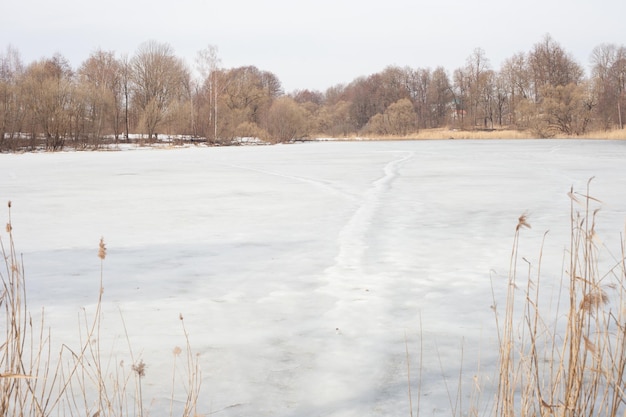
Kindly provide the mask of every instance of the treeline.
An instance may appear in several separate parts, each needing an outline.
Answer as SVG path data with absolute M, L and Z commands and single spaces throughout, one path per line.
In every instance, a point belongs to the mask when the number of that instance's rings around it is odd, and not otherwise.
M 483 49 L 476 49 L 467 59 L 465 65 L 450 72 L 441 67 L 433 69 L 390 66 L 378 73 L 358 78 L 348 84 L 334 86 L 324 91 L 299 90 L 286 94 L 277 75 L 251 66 L 226 69 L 221 67 L 216 47 L 211 46 L 199 52 L 195 64 L 199 77 L 177 56 L 169 45 L 151 41 L 141 45 L 132 57 L 119 57 L 112 51 L 95 50 L 76 70 L 59 54 L 24 65 L 18 51 L 10 47 L 0 56 L 0 151 L 42 148 L 58 151 L 68 145 L 76 148 L 97 147 L 104 143 L 126 141 L 138 134 L 141 140 L 152 141 L 165 136 L 218 144 L 231 144 L 236 138 L 251 137 L 278 142 L 317 136 L 343 137 L 357 134 L 378 135 L 407 135 L 427 128 L 492 129 L 503 128 L 529 130 L 538 137 L 550 137 L 558 134 L 579 135 L 591 130 L 621 129 L 626 118 L 626 46 L 602 43 L 591 54 L 592 69 L 589 76 L 561 45 L 547 35 L 529 51 L 515 54 L 506 60 L 499 70 L 493 70 Z

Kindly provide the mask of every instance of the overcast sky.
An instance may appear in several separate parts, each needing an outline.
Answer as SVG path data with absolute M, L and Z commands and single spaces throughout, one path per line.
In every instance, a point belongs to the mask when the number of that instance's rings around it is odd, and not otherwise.
M 382 0 L 222 0 L 218 1 L 188 0 L 0 0 L 0 45 L 3 53 L 8 44 L 18 49 L 25 64 L 60 52 L 76 68 L 98 48 L 132 56 L 140 44 L 149 40 L 170 44 L 178 56 L 192 66 L 197 52 L 210 44 L 217 45 L 223 68 L 251 65 L 277 74 L 287 92 L 297 89 L 324 89 L 340 83 L 347 83 L 360 76 L 378 72 L 390 65 L 434 68 L 441 65 L 450 72 L 463 65 L 475 48 L 482 48 L 494 69 L 499 69 L 503 60 L 518 52 L 527 52 L 548 33 L 587 69 L 590 55 L 594 47 L 602 43 L 626 44 L 626 0 L 527 0 L 523 1 L 491 0 Z

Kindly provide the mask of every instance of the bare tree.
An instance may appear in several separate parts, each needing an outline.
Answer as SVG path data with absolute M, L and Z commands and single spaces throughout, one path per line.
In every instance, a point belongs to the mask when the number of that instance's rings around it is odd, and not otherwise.
M 532 84 L 534 99 L 536 103 L 540 103 L 542 89 L 547 86 L 564 86 L 571 83 L 578 84 L 583 78 L 584 73 L 582 68 L 549 34 L 544 37 L 543 41 L 536 44 L 533 49 L 528 55 L 528 61 Z
M 403 98 L 387 107 L 384 113 L 379 113 L 373 116 L 365 127 L 365 131 L 370 134 L 395 135 L 405 136 L 417 129 L 417 115 L 414 109 L 414 105 L 409 99 Z
M 260 70 L 253 66 L 233 68 L 222 73 L 217 82 L 223 86 L 219 98 L 221 113 L 220 121 L 222 127 L 217 134 L 228 139 L 236 136 L 237 127 L 243 124 L 256 124 L 259 128 L 263 126 L 268 116 L 268 112 L 274 100 L 282 94 L 282 88 L 278 79 L 275 75 L 269 72 Z
M 401 99 L 396 102 L 391 104 L 385 111 L 390 127 L 390 133 L 404 136 L 416 130 L 417 124 L 417 116 L 415 112 L 414 107 L 411 101 L 407 99 Z
M 521 127 L 519 113 L 520 105 L 531 97 L 531 77 L 526 55 L 523 53 L 518 53 L 504 61 L 499 73 L 499 84 L 501 89 L 505 91 L 506 99 L 508 104 L 507 121 L 509 125 Z
M 167 119 L 167 129 L 169 133 L 183 135 L 189 137 L 197 137 L 198 133 L 197 127 L 196 104 L 196 99 L 198 96 L 199 86 L 197 80 L 191 78 L 191 70 L 185 72 L 182 84 L 182 95 L 180 95 L 171 103 Z
M 344 99 L 351 102 L 351 117 L 353 122 L 358 130 L 365 126 L 373 116 L 379 113 L 382 115 L 389 105 L 403 98 L 410 98 L 410 78 L 407 74 L 406 70 L 395 66 L 391 66 L 386 68 L 380 73 L 373 74 L 367 77 L 359 77 L 347 86 L 344 92 Z
M 306 112 L 296 101 L 289 97 L 285 96 L 274 100 L 267 116 L 267 130 L 271 137 L 278 142 L 288 142 L 305 136 L 307 124 L 306 119 Z
M 470 96 L 470 76 L 466 68 L 457 68 L 453 74 L 454 96 L 454 109 L 452 118 L 454 123 L 464 129 L 468 105 L 471 101 Z
M 411 101 L 414 105 L 417 116 L 419 127 L 426 128 L 432 125 L 432 111 L 433 109 L 430 100 L 432 97 L 430 90 L 432 79 L 432 74 L 430 69 L 417 69 L 413 70 L 407 67 L 406 71 L 408 78 L 408 90 Z
M 551 136 L 558 132 L 568 134 L 578 134 L 585 131 L 589 123 L 589 110 L 595 106 L 595 100 L 586 85 L 582 85 L 583 81 L 583 69 L 561 46 L 547 34 L 542 41 L 536 44 L 527 57 L 530 91 L 530 96 L 527 103 L 517 103 L 520 110 L 520 117 L 525 122 L 522 126 L 527 127 L 534 131 L 537 136 L 544 137 Z
M 558 133 L 563 133 L 569 135 L 579 135 L 585 133 L 592 117 L 592 113 L 596 103 L 591 89 L 585 81 L 577 84 L 571 83 L 564 85 L 550 86 L 546 86 L 542 89 L 541 94 L 543 98 L 541 102 L 538 106 L 538 115 L 534 129 L 540 128 L 543 130 L 536 130 L 542 136 L 552 136 Z
M 507 119 L 507 115 L 510 110 L 510 106 L 508 84 L 505 76 L 500 72 L 498 73 L 494 73 L 494 88 L 493 93 L 494 116 L 498 126 L 502 127 Z
M 29 114 L 31 125 L 31 135 L 34 140 L 40 133 L 44 135 L 46 149 L 53 150 L 59 150 L 63 148 L 67 137 L 71 135 L 71 106 L 73 91 L 73 79 L 74 73 L 65 58 L 58 54 L 50 58 L 33 63 L 26 68 L 20 91 L 25 101 L 25 109 Z
M 350 117 L 351 103 L 347 101 L 340 101 L 330 104 L 327 101 L 318 111 L 318 122 L 319 132 L 327 134 L 331 136 L 340 136 L 345 137 L 356 130 L 356 128 L 352 121 L 352 118 Z
M 594 88 L 598 98 L 597 116 L 600 121 L 601 127 L 606 129 L 615 126 L 623 129 L 626 116 L 624 113 L 626 110 L 626 47 L 613 44 L 602 44 L 593 49 L 591 60 L 593 65 L 592 74 L 594 84 Z
M 493 74 L 484 50 L 480 48 L 476 48 L 472 54 L 467 59 L 466 65 L 463 70 L 463 76 L 462 80 L 466 94 L 466 102 L 469 113 L 468 115 L 474 126 L 488 127 L 492 127 L 493 119 L 492 109 L 493 83 Z
M 431 111 L 431 123 L 429 127 L 435 128 L 444 126 L 447 123 L 451 104 L 454 103 L 454 96 L 449 77 L 447 73 L 443 67 L 438 67 L 432 72 L 428 89 L 428 101 Z
M 217 141 L 218 125 L 218 72 L 221 61 L 218 55 L 218 48 L 214 45 L 208 45 L 206 48 L 198 52 L 196 59 L 197 66 L 202 78 L 202 83 L 208 103 L 208 118 L 207 122 L 208 127 L 206 137 L 213 142 Z
M 292 99 L 305 110 L 307 122 L 307 131 L 311 133 L 322 133 L 322 125 L 321 110 L 324 104 L 324 95 L 319 91 L 304 89 L 306 90 L 296 90 L 288 95 Z
M 288 95 L 295 100 L 299 104 L 311 103 L 317 106 L 323 105 L 325 100 L 324 94 L 319 91 L 315 90 L 303 89 L 305 90 L 296 90 Z
M 183 62 L 175 56 L 173 49 L 167 44 L 161 44 L 154 41 L 150 41 L 141 45 L 131 61 L 131 72 L 134 88 L 133 100 L 140 110 L 142 126 L 150 139 L 157 138 L 157 131 L 167 112 L 172 101 L 185 95 L 185 82 L 188 78 L 188 71 Z
M 386 108 L 391 102 L 385 102 L 384 98 L 385 94 L 382 88 L 382 78 L 380 74 L 374 74 L 367 77 L 360 77 L 355 80 L 346 87 L 346 99 L 351 103 L 350 116 L 357 130 L 359 130 L 366 125 L 373 116 L 378 113 L 382 114 Z
M 18 51 L 12 47 L 8 46 L 5 53 L 0 55 L 0 151 L 6 150 L 15 150 L 17 137 L 22 128 L 24 112 L 20 111 L 21 103 L 21 97 L 18 90 L 19 79 L 22 75 L 24 70 L 22 62 Z
M 123 64 L 115 58 L 115 53 L 111 51 L 95 50 L 78 70 L 78 83 L 85 95 L 86 113 L 86 119 L 89 123 L 87 135 L 97 142 L 105 135 L 111 134 L 118 138 L 122 126 L 123 86 Z

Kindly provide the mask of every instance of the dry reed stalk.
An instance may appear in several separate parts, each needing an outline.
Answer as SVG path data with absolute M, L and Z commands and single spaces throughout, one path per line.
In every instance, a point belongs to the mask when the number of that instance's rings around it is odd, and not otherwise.
M 124 317 L 120 308 L 120 316 L 131 360 L 131 369 L 134 376 L 136 396 L 135 405 L 135 412 L 141 417 L 143 414 L 143 401 L 141 389 L 141 378 L 145 376 L 145 364 L 141 358 L 137 362 L 134 356 L 132 346 Z M 124 391 L 124 397 L 127 395 Z
M 621 140 L 626 139 L 626 129 L 615 129 L 611 130 L 607 130 L 588 132 L 581 136 L 581 138 L 590 139 L 613 140 Z
M 421 314 L 420 312 L 419 319 L 419 364 L 418 371 L 419 369 L 418 379 L 417 394 L 416 417 L 419 417 L 420 413 L 421 400 L 423 361 L 423 330 Z M 407 386 L 410 416 L 413 417 L 413 401 L 411 377 L 411 368 L 409 351 L 407 335 L 405 330 L 405 349 L 407 372 Z
M 413 417 L 413 402 L 411 390 L 411 376 L 410 365 L 409 352 L 407 336 L 405 331 L 404 339 L 405 341 L 406 367 L 407 365 L 407 382 L 408 394 L 410 417 Z M 419 417 L 419 410 L 417 414 Z
M 189 335 L 185 326 L 183 315 L 181 313 L 179 316 L 185 339 L 186 347 L 185 351 L 186 355 L 186 367 L 185 372 L 187 376 L 187 380 L 184 385 L 186 392 L 186 397 L 182 417 L 193 417 L 197 415 L 197 404 L 199 397 L 201 385 L 201 374 L 199 364 L 199 355 L 193 353 L 190 342 Z
M 0 380 L 0 415 L 7 416 L 21 416 L 33 412 L 43 412 L 39 396 L 33 391 L 39 375 L 33 371 L 33 363 L 42 357 L 40 352 L 29 352 L 28 347 L 35 337 L 33 333 L 28 334 L 28 329 L 32 329 L 32 319 L 28 316 L 26 306 L 26 293 L 23 268 L 19 262 L 13 238 L 13 227 L 11 219 L 11 202 L 8 202 L 8 221 L 5 228 L 8 238 L 7 247 L 0 235 L 0 248 L 3 256 L 5 273 L 0 273 L 0 278 L 2 282 L 2 293 L 0 297 L 0 304 L 3 308 L 5 314 L 4 331 L 4 341 L 0 347 L 0 369 L 3 376 Z
M 64 388 L 59 377 L 59 366 L 53 368 L 50 332 L 45 331 L 44 312 L 42 308 L 40 323 L 35 323 L 27 308 L 26 285 L 22 258 L 18 257 L 13 236 L 14 229 L 11 218 L 11 202 L 8 202 L 8 222 L 5 228 L 8 244 L 7 246 L 0 235 L 0 249 L 3 256 L 5 273 L 0 272 L 0 279 L 2 283 L 2 293 L 0 297 L 0 306 L 5 312 L 4 333 L 4 341 L 0 347 L 0 368 L 4 377 L 0 379 L 0 416 L 46 416 L 51 414 Z
M 525 216 L 520 217 L 516 228 L 511 258 L 505 314 L 503 322 L 496 317 L 500 349 L 499 377 L 494 413 L 497 417 L 530 416 L 551 416 L 568 417 L 591 416 L 615 417 L 626 414 L 626 398 L 623 379 L 626 372 L 626 329 L 624 323 L 626 311 L 626 272 L 624 243 L 622 243 L 621 256 L 607 273 L 601 274 L 599 270 L 599 240 L 596 234 L 596 217 L 598 210 L 591 206 L 602 202 L 590 196 L 590 178 L 585 195 L 570 191 L 571 233 L 565 286 L 568 300 L 567 312 L 563 317 L 557 309 L 554 327 L 550 328 L 542 317 L 540 301 L 541 268 L 543 249 L 542 241 L 536 278 L 531 276 L 531 265 L 529 261 L 527 281 L 521 310 L 514 307 L 520 230 L 527 221 Z M 521 311 L 521 328 L 514 319 L 517 311 Z M 580 204 L 582 212 L 576 210 Z
M 530 130 L 521 130 L 510 128 L 506 128 L 490 130 L 459 129 L 449 128 L 434 128 L 430 129 L 424 129 L 404 135 L 383 135 L 361 134 L 363 135 L 352 134 L 342 137 L 334 138 L 334 140 L 344 141 L 373 140 L 389 141 L 396 140 L 447 140 L 451 139 L 460 140 L 475 140 L 522 139 L 538 139 L 537 133 Z M 621 140 L 626 139 L 626 129 L 614 129 L 612 130 L 593 131 L 580 135 L 568 135 L 556 133 L 551 139 L 576 139 L 599 140 Z M 327 138 L 327 135 L 321 134 L 312 134 L 311 138 Z
M 4 340 L 0 345 L 0 417 L 46 417 L 54 415 L 105 417 L 142 416 L 144 411 L 141 387 L 141 380 L 145 375 L 146 366 L 142 359 L 135 361 L 127 330 L 122 316 L 122 321 L 132 361 L 129 371 L 125 370 L 124 362 L 111 366 L 112 353 L 107 362 L 101 348 L 102 308 L 104 289 L 104 261 L 106 257 L 106 246 L 102 238 L 99 243 L 98 256 L 101 260 L 99 292 L 93 316 L 89 319 L 85 309 L 79 317 L 79 345 L 77 350 L 63 343 L 54 361 L 50 329 L 46 330 L 43 309 L 39 324 L 35 326 L 26 306 L 26 289 L 23 262 L 18 258 L 14 243 L 9 201 L 9 220 L 5 228 L 8 237 L 7 245 L 0 234 L 0 250 L 5 263 L 0 270 L 0 309 L 4 311 L 5 322 L 0 324 L 0 332 L 4 332 Z M 187 361 L 185 370 L 187 377 L 185 386 L 187 395 L 183 417 L 195 417 L 201 382 L 198 358 L 192 354 L 189 336 L 183 322 L 183 330 L 186 340 Z M 136 389 L 134 395 L 129 391 L 129 382 L 135 374 Z
M 177 372 L 176 368 L 176 364 L 178 356 L 182 353 L 182 349 L 177 345 L 172 351 L 174 358 L 173 363 L 172 380 L 171 384 L 172 390 L 171 388 L 170 407 L 170 417 L 173 417 L 173 407 L 175 395 L 176 378 Z

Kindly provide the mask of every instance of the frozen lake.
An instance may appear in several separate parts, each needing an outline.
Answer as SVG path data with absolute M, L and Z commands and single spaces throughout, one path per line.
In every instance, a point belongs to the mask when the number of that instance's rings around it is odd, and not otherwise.
M 569 243 L 570 188 L 583 193 L 591 176 L 591 195 L 603 201 L 597 233 L 617 253 L 626 215 L 626 142 L 616 141 L 523 140 L 511 141 L 330 142 L 272 146 L 0 155 L 0 215 L 6 219 L 6 201 L 12 200 L 12 219 L 17 248 L 23 254 L 31 311 L 45 306 L 47 322 L 57 343 L 76 342 L 82 308 L 92 312 L 99 291 L 100 261 L 96 255 L 101 235 L 109 248 L 104 265 L 104 350 L 109 352 L 113 362 L 131 364 L 120 316 L 122 312 L 134 353 L 147 364 L 143 398 L 151 416 L 168 416 L 174 346 L 185 346 L 178 314 L 183 314 L 193 350 L 200 354 L 203 382 L 198 412 L 223 416 L 372 416 L 409 415 L 406 345 L 410 353 L 414 409 L 421 367 L 421 414 L 450 416 L 460 372 L 463 368 L 462 403 L 466 405 L 472 378 L 480 362 L 480 374 L 488 380 L 495 366 L 497 346 L 490 275 L 497 295 L 504 302 L 510 253 L 518 217 L 527 211 L 532 229 L 523 231 L 519 255 L 537 261 L 542 238 L 548 229 L 542 270 L 547 285 L 558 285 L 564 249 Z

